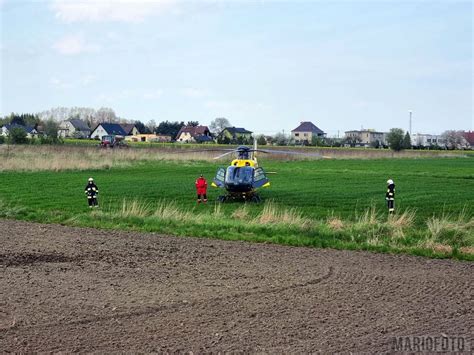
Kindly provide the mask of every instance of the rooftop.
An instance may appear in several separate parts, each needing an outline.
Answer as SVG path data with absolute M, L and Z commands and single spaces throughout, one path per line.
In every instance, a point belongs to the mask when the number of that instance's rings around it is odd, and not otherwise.
M 299 126 L 291 131 L 292 132 L 310 132 L 320 134 L 324 134 L 324 132 L 311 122 L 309 121 L 304 121 L 306 122 L 301 122 Z

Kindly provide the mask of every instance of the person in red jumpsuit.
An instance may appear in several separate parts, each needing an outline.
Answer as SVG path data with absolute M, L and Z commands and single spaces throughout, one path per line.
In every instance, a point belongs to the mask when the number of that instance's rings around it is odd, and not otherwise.
M 198 205 L 202 201 L 203 203 L 207 203 L 207 182 L 203 175 L 199 175 L 201 176 L 195 182 L 197 193 L 197 201 Z

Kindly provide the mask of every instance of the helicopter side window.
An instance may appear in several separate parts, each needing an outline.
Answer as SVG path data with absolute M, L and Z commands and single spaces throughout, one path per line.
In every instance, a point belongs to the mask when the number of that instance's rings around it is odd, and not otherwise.
M 237 184 L 235 183 L 244 184 L 251 184 L 253 181 L 253 175 L 254 169 L 251 167 L 239 167 L 231 166 L 227 168 L 227 172 L 225 178 L 226 183 Z

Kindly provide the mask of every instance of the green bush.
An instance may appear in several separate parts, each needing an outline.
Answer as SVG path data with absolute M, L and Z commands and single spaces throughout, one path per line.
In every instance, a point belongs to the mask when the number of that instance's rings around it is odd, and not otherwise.
M 39 136 L 39 144 L 53 145 L 58 144 L 64 144 L 64 141 L 61 139 L 63 138 L 53 137 Z
M 28 143 L 27 133 L 24 129 L 17 127 L 13 127 L 10 131 L 9 138 L 8 136 L 9 142 L 9 143 L 14 144 L 24 144 Z

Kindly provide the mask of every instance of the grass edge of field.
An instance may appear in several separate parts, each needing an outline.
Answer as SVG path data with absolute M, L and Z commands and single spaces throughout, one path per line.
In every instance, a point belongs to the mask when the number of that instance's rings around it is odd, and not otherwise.
M 58 211 L 36 210 L 21 206 L 7 205 L 0 201 L 0 218 L 20 220 L 48 224 L 57 224 L 74 227 L 92 228 L 104 230 L 115 230 L 162 234 L 180 237 L 192 237 L 260 243 L 267 243 L 298 247 L 330 248 L 340 250 L 355 250 L 395 254 L 404 254 L 441 259 L 454 259 L 466 261 L 474 261 L 471 242 L 469 245 L 470 253 L 461 252 L 459 247 L 452 244 L 440 244 L 426 236 L 427 230 L 421 231 L 409 226 L 397 225 L 398 221 L 408 218 L 405 212 L 391 222 L 389 217 L 388 221 L 379 220 L 380 216 L 373 210 L 368 210 L 357 221 L 349 222 L 336 218 L 331 220 L 310 222 L 293 210 L 276 210 L 272 206 L 257 219 L 247 221 L 245 215 L 232 219 L 224 217 L 221 213 L 219 204 L 215 205 L 213 213 L 207 215 L 201 214 L 191 217 L 189 213 L 181 211 L 174 205 L 160 207 L 153 212 L 147 211 L 147 206 L 135 201 L 123 203 L 122 207 L 114 211 L 94 210 L 74 215 Z M 417 245 L 404 246 L 398 243 L 408 234 L 412 234 L 424 242 Z M 437 220 L 433 217 L 432 222 L 446 225 L 452 222 L 442 218 Z M 356 240 L 353 233 L 367 235 L 366 239 Z M 346 224 L 350 227 L 344 230 L 339 228 L 339 224 Z M 471 230 L 473 220 L 467 222 Z

